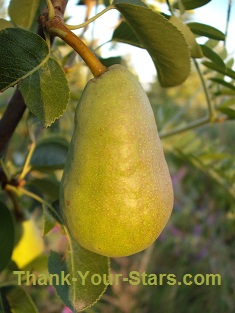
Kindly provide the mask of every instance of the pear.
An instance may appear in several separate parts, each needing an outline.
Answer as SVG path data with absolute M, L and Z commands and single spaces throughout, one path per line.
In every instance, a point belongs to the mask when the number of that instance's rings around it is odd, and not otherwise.
M 171 214 L 173 205 L 173 192 L 171 180 L 159 137 L 153 112 L 147 96 L 145 92 L 134 75 L 122 65 L 112 65 L 100 76 L 90 80 L 84 90 L 75 112 L 75 126 L 66 161 L 61 183 L 60 194 L 61 211 L 64 222 L 73 238 L 83 247 L 98 254 L 111 257 L 120 257 L 135 254 L 152 244 L 163 230 Z

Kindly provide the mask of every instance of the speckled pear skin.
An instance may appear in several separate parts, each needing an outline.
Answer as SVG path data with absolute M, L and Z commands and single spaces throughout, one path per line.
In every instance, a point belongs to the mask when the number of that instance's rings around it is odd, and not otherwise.
M 146 94 L 134 75 L 122 65 L 114 65 L 98 78 L 90 79 L 83 93 L 75 113 L 75 124 L 74 133 L 70 145 L 62 179 L 60 194 L 61 211 L 65 224 L 73 237 L 80 245 L 89 250 L 99 254 L 111 257 L 120 257 L 134 254 L 144 249 L 154 242 L 165 226 L 170 216 L 173 205 L 173 192 L 171 180 L 159 137 L 153 112 Z

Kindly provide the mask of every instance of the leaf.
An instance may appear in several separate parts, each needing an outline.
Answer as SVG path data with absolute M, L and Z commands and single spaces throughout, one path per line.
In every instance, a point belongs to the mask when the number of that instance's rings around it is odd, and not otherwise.
M 203 51 L 204 56 L 208 58 L 214 63 L 221 67 L 225 68 L 225 66 L 224 62 L 220 56 L 215 52 L 207 46 L 205 45 L 201 45 L 202 53 Z
M 1 290 L 6 298 L 10 307 L 11 311 L 11 313 L 23 313 L 27 312 L 34 313 L 38 313 L 38 311 L 29 295 L 28 295 L 22 287 L 16 286 L 7 287 L 1 288 Z
M 193 131 L 189 131 L 178 136 L 178 140 L 174 138 L 170 139 L 168 144 L 171 146 L 171 152 L 185 161 L 186 160 L 192 164 L 196 168 L 200 170 L 206 174 L 218 183 L 223 186 L 227 193 L 235 199 L 235 183 L 234 179 L 235 175 L 235 160 L 233 154 L 227 154 L 221 149 L 225 149 L 220 142 L 218 147 L 218 142 L 214 141 L 208 141 L 208 137 L 204 136 L 200 133 Z M 208 134 L 208 131 L 203 134 Z M 224 154 L 224 158 L 222 157 Z
M 234 59 L 232 58 L 226 62 L 226 65 L 228 68 L 232 68 L 234 64 Z
M 204 36 L 212 39 L 219 40 L 225 40 L 225 34 L 223 33 L 219 30 L 211 26 L 205 24 L 193 22 L 189 23 L 187 23 L 187 25 L 191 30 L 194 33 L 200 36 Z
M 33 22 L 40 2 L 37 0 L 20 0 L 22 1 L 15 0 L 11 0 L 10 3 L 8 10 L 9 16 L 10 16 L 12 21 L 18 26 L 25 29 L 30 29 L 31 26 Z
M 1 242 L 0 247 L 0 271 L 2 271 L 7 265 L 11 258 L 12 253 L 14 245 L 15 235 L 15 230 L 13 218 L 11 213 L 6 205 L 2 202 L 0 202 L 0 238 Z
M 235 86 L 230 83 L 227 82 L 221 79 L 217 78 L 211 78 L 208 80 L 210 80 L 221 85 L 223 85 L 223 86 L 228 88 L 234 91 L 235 91 Z
M 230 119 L 235 119 L 235 108 L 228 108 L 224 107 L 220 107 L 218 108 L 217 109 L 217 110 L 228 116 Z
M 183 23 L 180 19 L 174 16 L 171 16 L 169 20 L 173 25 L 177 27 L 178 30 L 182 32 L 189 47 L 191 55 L 194 58 L 199 58 L 203 57 L 203 53 L 202 53 L 200 45 L 197 43 L 194 35 L 191 31 L 189 27 Z
M 195 9 L 199 7 L 203 6 L 210 2 L 212 0 L 181 0 L 179 1 L 174 3 L 173 6 L 174 8 L 179 9 L 180 9 L 180 6 L 181 5 L 183 5 L 184 9 L 186 10 L 190 10 Z M 179 6 L 179 2 L 180 4 Z
M 79 312 L 95 304 L 106 290 L 107 286 L 103 281 L 103 275 L 108 278 L 109 270 L 109 258 L 91 252 L 83 248 L 70 238 L 71 246 L 72 244 L 71 251 L 67 253 L 66 258 L 62 258 L 58 253 L 52 251 L 49 256 L 48 265 L 49 273 L 58 275 L 58 277 L 64 276 L 68 278 L 67 281 L 56 283 L 56 279 L 53 280 L 54 286 L 58 294 L 65 304 L 67 306 L 74 312 Z
M 164 87 L 176 86 L 184 82 L 190 73 L 190 56 L 187 44 L 182 33 L 165 18 L 161 15 L 144 6 L 144 4 L 133 0 L 130 3 L 114 1 L 113 3 L 123 16 L 135 34 L 138 39 L 149 53 L 152 58 L 158 73 L 158 77 L 161 84 Z
M 121 22 L 121 23 L 115 30 L 113 34 L 112 39 L 113 41 L 117 41 L 129 44 L 140 48 L 144 48 L 144 47 L 139 40 L 129 25 L 125 22 Z
M 69 99 L 69 89 L 65 74 L 63 70 L 56 60 L 50 58 L 40 69 L 19 83 L 19 89 L 29 110 L 36 116 L 37 116 L 45 127 L 49 126 L 65 112 Z
M 59 182 L 51 177 L 44 177 L 42 178 L 37 178 L 32 180 L 28 183 L 26 184 L 29 186 L 33 186 L 37 188 L 42 194 L 47 196 L 51 199 L 49 200 L 52 201 L 58 200 L 59 196 L 59 190 L 60 186 Z
M 27 77 L 39 67 L 44 63 L 48 56 L 49 52 L 48 46 L 45 41 L 38 35 L 24 30 L 19 28 L 8 28 L 0 31 L 0 40 L 1 44 L 0 49 L 0 90 L 1 92 L 10 87 L 15 85 L 22 79 Z
M 1 18 L 0 21 L 0 31 L 6 28 L 14 28 L 14 25 L 9 21 Z
M 49 208 L 47 208 L 46 204 L 44 204 L 42 205 L 43 209 L 44 223 L 43 232 L 43 236 L 44 236 L 50 231 L 54 228 L 55 224 L 54 218 L 52 216 L 49 212 Z
M 39 142 L 36 147 L 32 156 L 30 163 L 33 169 L 40 170 L 50 170 L 63 169 L 65 161 L 67 156 L 68 146 L 68 142 L 62 137 L 50 137 Z
M 99 58 L 99 59 L 104 66 L 109 67 L 115 64 L 122 64 L 123 62 L 123 60 L 121 56 L 117 56 L 115 57 L 103 58 Z
M 203 61 L 202 64 L 209 68 L 214 70 L 220 73 L 230 77 L 234 79 L 235 79 L 235 72 L 232 70 L 226 67 L 225 68 L 217 65 L 211 62 Z
M 228 116 L 229 119 L 235 119 L 235 99 L 234 97 L 224 102 L 215 108 L 219 111 L 224 114 Z

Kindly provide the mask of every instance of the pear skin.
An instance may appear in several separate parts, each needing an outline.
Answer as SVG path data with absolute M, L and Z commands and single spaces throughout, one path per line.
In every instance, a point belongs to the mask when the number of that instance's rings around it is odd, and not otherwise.
M 173 205 L 173 190 L 170 176 L 163 152 L 153 112 L 147 96 L 145 92 L 134 75 L 122 65 L 115 65 L 108 68 L 106 72 L 97 78 L 91 79 L 86 86 L 76 109 L 74 131 L 68 153 L 60 188 L 60 202 L 62 215 L 64 222 L 72 236 L 80 245 L 89 250 L 99 254 L 111 257 L 121 257 L 131 255 L 143 250 L 153 243 L 163 230 L 171 214 Z

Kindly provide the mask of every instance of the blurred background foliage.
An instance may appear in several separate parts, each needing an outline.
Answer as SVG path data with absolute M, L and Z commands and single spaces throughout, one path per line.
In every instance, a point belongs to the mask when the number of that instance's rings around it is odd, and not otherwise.
M 226 75 L 203 65 L 204 57 L 199 64 L 208 89 L 215 116 L 214 123 L 208 123 L 202 126 L 167 136 L 162 136 L 162 141 L 173 182 L 175 197 L 174 209 L 169 222 L 158 240 L 147 250 L 127 258 L 112 259 L 111 265 L 112 273 L 122 273 L 125 277 L 132 270 L 158 274 L 175 274 L 179 280 L 186 274 L 203 274 L 212 273 L 221 275 L 222 286 L 195 285 L 187 286 L 182 285 L 136 286 L 120 282 L 120 286 L 109 286 L 107 292 L 94 307 L 86 310 L 87 313 L 97 312 L 108 313 L 155 313 L 159 312 L 170 313 L 178 312 L 196 313 L 203 311 L 210 313 L 235 312 L 235 206 L 235 174 L 234 115 L 235 95 L 234 77 L 224 79 Z M 64 66 L 71 92 L 71 98 L 66 113 L 49 128 L 43 129 L 39 121 L 30 113 L 25 114 L 10 143 L 6 157 L 8 170 L 15 175 L 21 171 L 30 145 L 30 133 L 34 135 L 38 144 L 31 161 L 31 171 L 27 174 L 26 187 L 51 202 L 58 200 L 59 184 L 73 127 L 73 117 L 75 108 L 87 81 L 92 77 L 87 68 L 70 49 L 59 40 L 56 41 L 51 54 Z M 156 80 L 149 86 L 148 95 L 153 108 L 160 134 L 164 134 L 205 116 L 208 109 L 203 88 L 197 72 L 192 62 L 191 75 L 183 85 L 173 88 L 163 89 Z M 53 287 L 31 286 L 26 288 L 34 301 L 40 313 L 49 313 L 70 312 L 56 296 Z M 63 252 L 67 246 L 66 240 L 57 227 L 45 237 L 45 253 L 33 262 L 31 266 L 36 273 L 47 273 L 46 260 L 48 251 L 53 249 Z M 32 214 L 39 228 L 42 228 L 42 209 L 40 204 L 36 201 L 24 196 L 17 197 L 17 208 L 27 216 Z M 208 40 L 207 45 L 212 46 L 214 50 L 229 67 L 233 67 L 233 56 L 229 55 L 220 41 Z M 0 96 L 0 114 L 2 115 L 14 90 L 10 88 Z M 109 65 L 119 62 L 129 66 L 129 57 L 118 56 L 102 60 Z M 17 267 L 13 262 L 9 268 L 0 274 L 0 284 L 7 280 L 14 280 L 11 270 Z M 12 207 L 12 200 L 4 192 L 0 191 L 1 201 Z M 230 87 L 221 84 L 221 80 L 229 83 Z M 95 37 L 89 44 L 94 44 Z M 97 49 L 96 53 L 102 58 Z

